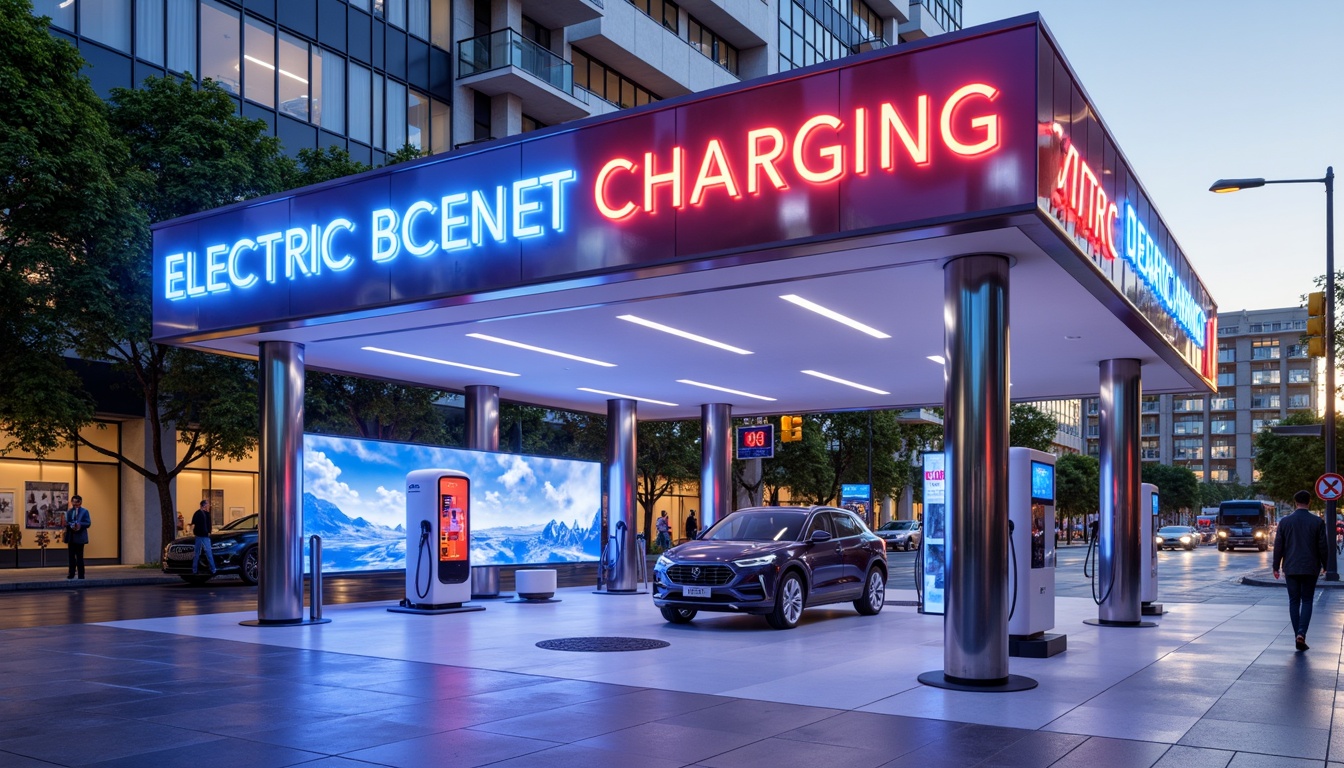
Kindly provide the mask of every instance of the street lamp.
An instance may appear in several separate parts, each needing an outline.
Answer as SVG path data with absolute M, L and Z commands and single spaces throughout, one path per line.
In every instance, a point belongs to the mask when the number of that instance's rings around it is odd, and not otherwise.
M 1210 188 L 1210 192 L 1227 193 L 1274 184 L 1324 183 L 1326 195 L 1326 361 L 1326 396 L 1324 426 L 1325 452 L 1325 473 L 1336 473 L 1335 369 L 1336 363 L 1335 338 L 1335 287 L 1333 213 L 1333 191 L 1334 173 L 1331 165 L 1323 178 L 1268 180 L 1261 178 L 1237 179 L 1219 179 Z M 1336 501 L 1325 501 L 1325 519 L 1328 541 L 1326 575 L 1326 581 L 1339 581 L 1336 549 L 1333 542 L 1336 526 Z

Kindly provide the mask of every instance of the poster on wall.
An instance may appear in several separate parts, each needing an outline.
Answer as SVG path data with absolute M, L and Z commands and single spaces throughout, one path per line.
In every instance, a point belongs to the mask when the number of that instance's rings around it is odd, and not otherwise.
M 923 598 L 923 612 L 927 614 L 944 614 L 946 523 L 946 485 L 945 454 L 941 452 L 923 453 L 923 494 L 924 512 L 923 571 L 924 575 Z
M 472 513 L 470 555 L 472 566 L 591 562 L 599 559 L 603 537 L 601 521 L 601 464 L 594 462 L 540 457 L 308 434 L 304 436 L 303 536 L 321 535 L 324 570 L 341 571 L 401 569 L 406 566 L 405 495 L 406 473 L 417 468 L 446 468 L 462 471 L 470 477 Z
M 16 523 L 15 510 L 15 492 L 12 490 L 0 490 L 0 525 L 12 525 Z
M 65 514 L 68 506 L 69 492 L 69 483 L 60 482 L 26 481 L 24 491 L 25 529 L 65 530 Z

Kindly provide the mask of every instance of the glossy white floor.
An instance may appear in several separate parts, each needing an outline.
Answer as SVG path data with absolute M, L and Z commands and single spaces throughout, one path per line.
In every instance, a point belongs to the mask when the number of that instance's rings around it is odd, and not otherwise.
M 330 625 L 257 629 L 237 624 L 255 614 L 222 614 L 114 622 L 107 626 L 353 654 L 853 710 L 1236 750 L 1228 735 L 1238 723 L 1257 722 L 1255 739 L 1267 728 L 1286 729 L 1276 735 L 1289 747 L 1272 753 L 1319 760 L 1326 758 L 1340 657 L 1341 619 L 1333 601 L 1319 599 L 1309 654 L 1295 654 L 1284 604 L 1171 604 L 1156 628 L 1099 628 L 1082 624 L 1097 608 L 1086 598 L 1058 598 L 1055 630 L 1068 636 L 1068 652 L 1047 660 L 1012 659 L 1011 671 L 1040 681 L 1035 690 L 1006 694 L 952 692 L 919 685 L 917 674 L 942 668 L 942 619 L 890 603 L 877 618 L 860 617 L 848 606 L 808 610 L 795 631 L 774 631 L 757 617 L 702 614 L 688 627 L 665 624 L 648 596 L 600 596 L 582 588 L 560 590 L 561 603 L 527 605 L 484 600 L 485 612 L 425 617 L 387 612 L 388 602 L 327 607 Z M 1257 687 L 1292 675 L 1318 677 L 1323 699 L 1310 708 L 1323 714 L 1319 722 L 1308 716 L 1280 724 L 1238 716 L 1238 700 L 1254 711 L 1267 706 Z M 669 640 L 667 649 L 622 653 L 569 653 L 538 649 L 537 640 L 581 636 L 631 636 Z M 888 600 L 914 600 L 913 592 L 890 590 Z

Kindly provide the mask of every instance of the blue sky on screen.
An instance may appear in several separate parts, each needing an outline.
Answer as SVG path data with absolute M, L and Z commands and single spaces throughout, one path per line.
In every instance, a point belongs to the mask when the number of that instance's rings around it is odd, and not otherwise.
M 304 490 L 332 503 L 350 517 L 362 517 L 379 525 L 394 526 L 405 522 L 405 475 L 415 469 L 444 468 L 466 472 L 472 480 L 472 511 L 475 528 L 539 525 L 555 520 L 587 526 L 600 506 L 600 467 L 597 463 L 315 435 L 304 436 Z

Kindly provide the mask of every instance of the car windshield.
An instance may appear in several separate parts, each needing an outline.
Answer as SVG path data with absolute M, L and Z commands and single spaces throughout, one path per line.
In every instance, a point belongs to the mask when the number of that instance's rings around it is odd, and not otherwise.
M 1164 535 L 1177 536 L 1189 533 L 1189 528 L 1182 526 L 1168 526 L 1159 530 L 1159 534 Z
M 250 515 L 235 520 L 225 525 L 219 530 L 226 531 L 255 530 L 257 526 L 257 515 Z
M 916 521 L 890 521 L 879 528 L 880 531 L 909 531 L 914 529 L 916 525 Z
M 807 516 L 806 512 L 799 510 L 745 510 L 732 513 L 709 529 L 701 538 L 707 540 L 730 541 L 788 541 L 797 540 Z

